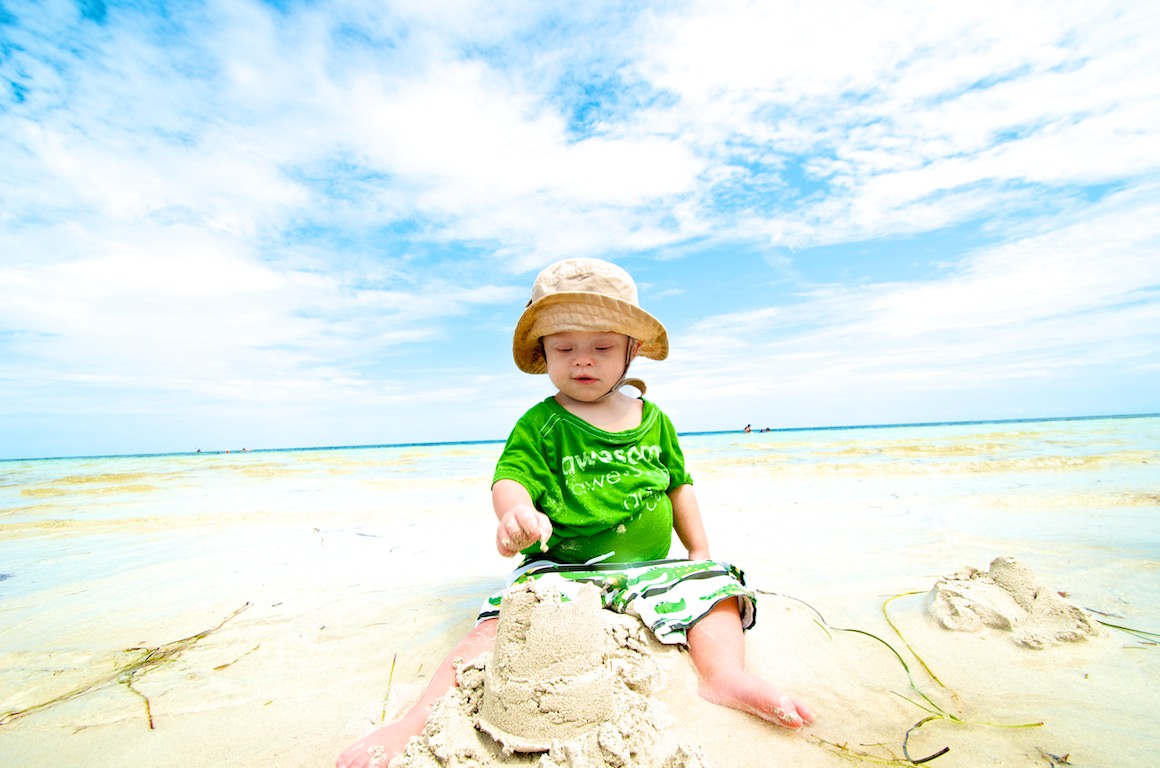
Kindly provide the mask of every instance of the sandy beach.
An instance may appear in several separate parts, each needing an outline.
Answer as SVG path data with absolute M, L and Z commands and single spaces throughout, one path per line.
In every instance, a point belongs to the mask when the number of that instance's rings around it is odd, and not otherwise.
M 1106 624 L 1160 633 L 1160 505 L 1155 469 L 1160 460 L 1160 418 L 716 436 L 684 440 L 716 557 L 740 565 L 762 596 L 747 647 L 749 667 L 811 705 L 818 722 L 797 733 L 701 701 L 694 671 L 682 650 L 649 646 L 660 680 L 650 695 L 671 719 L 673 732 L 713 766 L 907 765 L 947 750 L 924 764 L 938 766 L 1148 766 L 1160 750 L 1154 713 L 1160 706 L 1160 654 L 1155 635 L 1132 634 Z M 499 445 L 478 445 L 0 463 L 0 764 L 11 766 L 328 766 L 347 744 L 407 709 L 433 667 L 472 624 L 477 606 L 514 565 L 495 554 L 487 482 Z M 1029 646 L 1026 632 L 984 625 L 950 630 L 927 610 L 936 582 L 1006 557 L 1029 569 L 1039 590 L 1099 621 L 1093 634 Z

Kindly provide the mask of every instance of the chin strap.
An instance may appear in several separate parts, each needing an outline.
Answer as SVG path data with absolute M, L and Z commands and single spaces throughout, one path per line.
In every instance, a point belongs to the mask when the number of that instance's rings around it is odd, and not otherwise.
M 624 386 L 632 386 L 640 392 L 640 396 L 643 397 L 647 390 L 646 382 L 638 378 L 624 378 L 618 386 L 617 389 L 618 389 Z

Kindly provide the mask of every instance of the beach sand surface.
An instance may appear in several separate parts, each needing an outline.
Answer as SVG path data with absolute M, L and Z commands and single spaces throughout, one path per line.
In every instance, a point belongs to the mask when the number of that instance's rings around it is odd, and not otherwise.
M 383 473 L 378 459 L 351 451 L 304 459 L 259 455 L 182 459 L 165 475 L 146 463 L 114 479 L 107 464 L 78 473 L 76 468 L 4 468 L 0 602 L 0 766 L 328 766 L 349 743 L 406 710 L 437 663 L 472 625 L 477 607 L 514 565 L 494 553 L 487 471 L 498 445 L 439 456 L 439 470 Z M 747 634 L 748 667 L 811 706 L 818 722 L 795 733 L 703 701 L 686 652 L 657 646 L 649 651 L 662 673 L 654 697 L 672 718 L 674 731 L 712 766 L 830 766 L 902 764 L 948 750 L 926 764 L 945 768 L 990 766 L 1150 767 L 1160 751 L 1154 713 L 1160 709 L 1160 650 L 1149 637 L 1102 626 L 1096 635 L 1033 649 L 1016 641 L 1016 632 L 990 627 L 952 632 L 928 613 L 928 593 L 942 577 L 1007 556 L 1030 568 L 1040 586 L 1107 622 L 1156 633 L 1160 601 L 1159 500 L 1136 472 L 1160 457 L 1138 449 L 1081 465 L 932 466 L 928 463 L 787 461 L 775 437 L 747 436 L 748 445 L 723 452 L 716 443 L 686 442 L 715 557 L 737 563 L 760 594 L 757 626 Z M 215 460 L 213 475 L 193 462 Z M 845 450 L 834 437 L 827 456 Z

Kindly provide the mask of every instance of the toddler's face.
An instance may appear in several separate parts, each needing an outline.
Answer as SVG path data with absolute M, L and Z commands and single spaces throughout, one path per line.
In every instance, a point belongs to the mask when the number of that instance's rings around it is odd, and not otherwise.
M 544 337 L 543 341 L 548 375 L 554 385 L 566 396 L 581 402 L 593 402 L 606 394 L 621 378 L 626 368 L 629 340 L 627 336 L 615 333 L 579 332 L 564 332 Z

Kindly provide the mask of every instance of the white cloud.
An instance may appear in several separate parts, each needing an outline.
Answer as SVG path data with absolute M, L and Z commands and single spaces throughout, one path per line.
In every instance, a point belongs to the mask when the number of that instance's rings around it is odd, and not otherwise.
M 1033 211 L 1043 203 L 1029 195 L 1012 195 L 1011 184 L 1088 184 L 1155 173 L 1160 162 L 1160 113 L 1160 70 L 1145 41 L 1159 31 L 1157 15 L 1139 4 L 1058 6 L 1034 3 L 868 7 L 842 3 L 802 5 L 733 2 L 700 4 L 682 15 L 655 15 L 654 35 L 643 37 L 639 69 L 655 84 L 679 94 L 675 120 L 708 163 L 725 163 L 731 151 L 745 157 L 764 147 L 768 161 L 811 154 L 805 170 L 828 189 L 824 200 L 788 201 L 772 213 L 741 217 L 745 230 L 797 247 L 930 229 L 976 218 L 990 206 Z
M 414 390 L 471 401 L 479 379 L 425 384 L 451 365 L 437 345 L 469 337 L 470 354 L 507 345 L 507 326 L 526 297 L 525 274 L 553 259 L 575 255 L 664 258 L 678 275 L 685 260 L 715 258 L 733 243 L 762 254 L 801 287 L 797 305 L 692 320 L 663 377 L 682 381 L 679 398 L 710 395 L 704 384 L 743 394 L 777 387 L 834 392 L 856 379 L 912 389 L 949 387 L 969 376 L 999 381 L 1086 366 L 1139 369 L 1155 350 L 1155 295 L 1160 156 L 1160 65 L 1149 44 L 1160 32 L 1160 16 L 1149 3 L 815 4 L 721 0 L 641 7 L 599 2 L 566 9 L 532 2 L 324 2 L 275 9 L 258 2 L 215 0 L 164 21 L 148 8 L 112 6 L 105 25 L 76 21 L 73 7 L 11 4 L 15 45 L 0 78 L 26 90 L 0 108 L 0 342 L 7 399 L 67 412 L 95 392 L 142 410 L 151 396 L 306 404 L 341 392 L 353 406 L 381 406 Z M 940 274 L 847 283 L 809 282 L 799 254 L 813 246 L 926 233 L 976 221 L 994 245 L 930 257 L 947 263 Z M 655 295 L 678 297 L 699 287 L 673 280 Z

